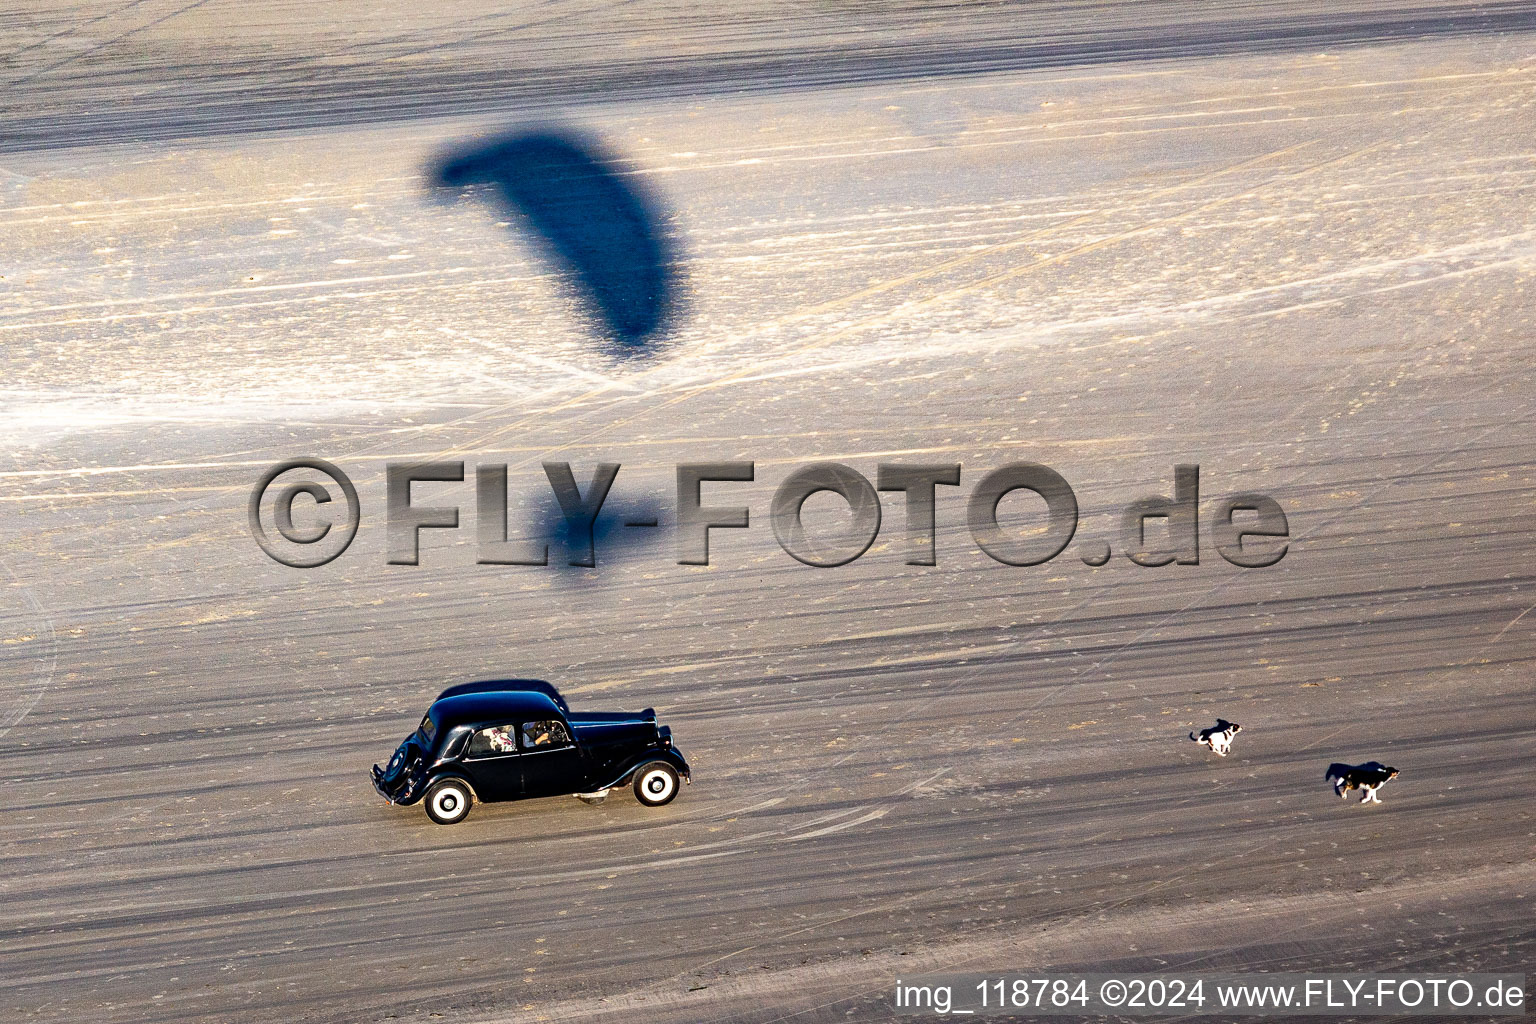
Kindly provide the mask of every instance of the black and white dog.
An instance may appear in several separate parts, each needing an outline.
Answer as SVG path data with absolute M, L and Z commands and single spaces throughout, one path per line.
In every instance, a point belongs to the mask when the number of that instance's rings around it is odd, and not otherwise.
M 1219 718 L 1215 727 L 1202 730 L 1197 737 L 1192 731 L 1189 735 L 1190 740 L 1206 745 L 1219 756 L 1226 757 L 1229 751 L 1234 737 L 1243 727 Z
M 1377 790 L 1400 774 L 1399 770 L 1376 761 L 1372 761 L 1361 765 L 1352 765 L 1336 763 L 1330 765 L 1324 778 L 1334 786 L 1336 794 L 1346 799 L 1350 790 L 1359 789 L 1364 791 L 1360 803 L 1380 803 Z

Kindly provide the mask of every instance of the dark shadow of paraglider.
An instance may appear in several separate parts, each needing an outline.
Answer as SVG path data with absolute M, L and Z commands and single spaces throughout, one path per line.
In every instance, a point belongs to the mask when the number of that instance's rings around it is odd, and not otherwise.
M 512 211 L 520 216 L 568 278 L 609 337 L 626 346 L 639 346 L 659 336 L 675 317 L 679 300 L 674 241 L 664 229 L 659 205 L 637 187 L 633 175 L 625 175 L 623 166 L 593 143 L 562 131 L 544 130 L 498 137 L 440 157 L 431 170 L 431 181 L 441 189 L 463 189 L 476 185 L 491 186 Z
M 549 558 L 551 565 L 567 569 L 572 576 L 583 568 L 575 563 L 591 558 L 595 568 L 612 567 L 630 563 L 641 557 L 657 559 L 664 565 L 673 557 L 673 535 L 663 503 L 647 498 L 613 499 L 606 502 L 592 524 L 590 547 L 586 532 L 578 528 L 562 515 L 558 508 L 549 509 L 550 515 L 531 529 L 550 538 Z
M 614 573 L 641 565 L 667 565 L 676 557 L 673 525 L 666 503 L 647 496 L 608 499 L 588 528 L 567 518 L 551 495 L 538 500 L 520 505 L 510 513 L 508 535 L 520 541 L 536 557 L 542 551 L 544 562 L 540 568 L 514 570 L 520 572 L 554 573 L 557 585 L 566 588 L 594 588 L 614 579 Z

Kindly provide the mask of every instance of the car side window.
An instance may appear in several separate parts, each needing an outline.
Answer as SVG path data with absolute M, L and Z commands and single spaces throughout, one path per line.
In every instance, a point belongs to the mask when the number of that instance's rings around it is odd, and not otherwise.
M 572 741 L 564 723 L 558 720 L 539 720 L 526 722 L 522 730 L 522 745 L 525 750 L 544 749 L 571 745 Z
M 466 732 L 461 732 L 450 736 L 444 745 L 441 756 L 445 759 L 459 758 L 465 749 L 470 735 Z
M 515 752 L 515 727 L 511 725 L 502 725 L 481 729 L 475 732 L 471 738 L 466 756 L 471 758 L 496 756 Z

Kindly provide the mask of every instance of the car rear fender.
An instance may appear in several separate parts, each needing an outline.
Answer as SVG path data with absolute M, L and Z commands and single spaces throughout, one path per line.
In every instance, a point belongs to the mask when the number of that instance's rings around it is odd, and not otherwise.
M 456 781 L 464 785 L 469 791 L 473 799 L 477 803 L 482 802 L 471 780 L 462 772 L 456 770 L 434 771 L 420 791 L 423 795 L 439 782 L 450 780 Z

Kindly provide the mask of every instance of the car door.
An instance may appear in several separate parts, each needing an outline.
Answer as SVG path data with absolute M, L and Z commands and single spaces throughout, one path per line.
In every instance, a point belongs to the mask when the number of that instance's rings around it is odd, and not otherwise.
M 516 744 L 517 725 L 511 722 L 477 729 L 471 736 L 461 764 L 479 799 L 486 802 L 515 799 L 522 795 L 521 756 Z
M 518 735 L 521 752 L 522 787 L 523 795 L 531 797 L 559 795 L 582 791 L 587 784 L 584 761 L 566 722 L 557 719 L 544 718 L 524 721 Z

